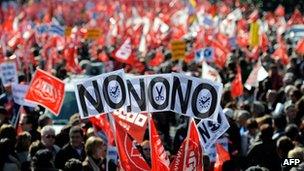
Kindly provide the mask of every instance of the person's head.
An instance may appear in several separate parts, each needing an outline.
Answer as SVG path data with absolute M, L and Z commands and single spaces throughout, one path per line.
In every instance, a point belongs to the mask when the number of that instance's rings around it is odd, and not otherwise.
M 287 124 L 287 121 L 285 116 L 283 115 L 278 115 L 273 117 L 274 128 L 277 130 L 284 130 Z
M 32 170 L 50 170 L 55 169 L 54 162 L 54 160 L 53 155 L 51 151 L 47 149 L 40 149 L 42 150 L 38 150 L 31 161 L 31 166 Z
M 278 67 L 276 65 L 272 65 L 270 66 L 269 75 L 272 76 L 279 74 L 278 73 Z
M 242 126 L 246 126 L 246 123 L 247 121 L 251 116 L 249 112 L 245 110 L 242 110 L 238 111 L 237 115 L 237 119 L 238 123 Z
M 277 91 L 275 90 L 268 90 L 266 96 L 266 98 L 267 102 L 272 103 L 275 101 L 277 95 Z
M 302 94 L 300 90 L 296 89 L 292 89 L 289 93 L 289 96 L 292 102 L 292 103 L 296 103 L 302 96 Z
M 49 125 L 45 126 L 41 129 L 41 141 L 43 144 L 44 145 L 48 148 L 50 148 L 54 145 L 55 141 L 55 131 L 53 127 Z
M 26 131 L 21 133 L 17 136 L 16 150 L 17 152 L 21 152 L 28 151 L 31 144 L 31 135 L 27 132 Z
M 144 157 L 146 157 L 144 158 L 149 160 L 150 158 L 150 144 L 148 140 L 146 140 L 142 142 L 141 145 Z
M 53 124 L 53 120 L 48 116 L 45 114 L 41 115 L 40 115 L 38 119 L 38 124 L 41 130 L 44 126 L 48 125 L 52 125 Z
M 38 140 L 33 142 L 32 143 L 29 148 L 29 152 L 30 158 L 31 159 L 34 157 L 37 152 L 38 151 L 42 149 L 45 149 L 45 146 Z
M 268 141 L 272 139 L 273 133 L 273 128 L 268 124 L 264 124 L 260 126 L 261 137 L 259 137 L 263 140 L 261 141 Z
M 297 139 L 299 135 L 299 130 L 296 124 L 289 124 L 285 129 L 286 136 L 290 138 L 290 139 L 294 141 L 297 140 Z
M 81 171 L 83 170 L 82 163 L 80 160 L 73 158 L 71 159 L 69 159 L 65 164 L 63 171 Z
M 71 127 L 69 134 L 70 142 L 70 144 L 73 146 L 71 147 L 77 148 L 81 147 L 83 142 L 84 134 L 82 129 L 78 126 L 75 126 Z
M 23 131 L 27 131 L 36 130 L 38 126 L 38 124 L 34 117 L 35 116 L 29 115 L 25 115 L 27 114 L 21 116 L 24 116 L 22 117 L 21 117 L 20 124 L 21 126 Z
M 299 161 L 304 161 L 304 148 L 302 147 L 295 147 L 295 148 L 288 152 L 288 158 L 296 158 L 301 160 Z
M 69 124 L 72 126 L 76 126 L 80 125 L 81 121 L 80 120 L 80 115 L 77 113 L 73 114 L 69 119 Z
M 8 116 L 8 112 L 7 111 L 4 107 L 0 106 L 0 128 L 5 121 L 7 116 Z
M 3 124 L 0 129 L 0 139 L 3 138 L 7 138 L 13 143 L 15 143 L 12 145 L 15 145 L 16 141 L 16 138 L 17 134 L 15 129 L 12 125 L 8 124 Z
M 89 138 L 88 138 L 85 145 L 85 150 L 87 155 L 96 159 L 101 158 L 105 158 L 107 153 L 107 146 L 102 139 L 98 137 L 93 136 Z
M 287 158 L 288 154 L 289 151 L 294 148 L 294 146 L 291 139 L 290 138 L 286 136 L 283 136 L 279 138 L 277 142 L 277 146 L 278 152 L 281 158 Z
M 264 167 L 258 166 L 251 166 L 244 171 L 268 171 L 270 170 Z
M 291 103 L 287 104 L 285 104 L 284 109 L 284 111 L 287 117 L 288 121 L 289 122 L 295 121 L 294 120 L 296 116 L 296 112 L 297 113 L 295 105 Z
M 258 128 L 258 124 L 256 120 L 253 118 L 251 118 L 246 121 L 246 126 L 248 130 L 251 135 L 255 135 Z

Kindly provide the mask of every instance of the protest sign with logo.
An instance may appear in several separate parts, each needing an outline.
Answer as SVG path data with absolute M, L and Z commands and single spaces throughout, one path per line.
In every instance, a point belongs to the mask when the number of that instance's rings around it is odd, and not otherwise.
M 122 108 L 127 111 L 126 113 L 154 112 L 167 111 L 171 111 L 185 115 L 202 119 L 204 118 L 208 118 L 214 114 L 217 114 L 221 97 L 222 85 L 223 84 L 180 74 L 165 74 L 151 75 L 139 77 L 129 77 L 125 79 L 123 70 L 113 72 L 82 80 L 76 85 L 76 97 L 81 117 L 84 118 L 92 116 Z M 109 84 L 109 76 L 112 84 Z
M 173 40 L 175 41 L 171 41 L 172 58 L 172 60 L 179 60 L 184 58 L 185 57 L 186 49 L 186 45 L 185 41 L 181 40 Z
M 249 40 L 249 44 L 251 47 L 258 46 L 259 44 L 259 30 L 260 26 L 258 22 L 257 21 L 252 23 L 251 22 L 250 27 Z
M 201 137 L 201 141 L 205 150 L 208 150 L 217 139 L 227 131 L 230 126 L 228 121 L 225 115 L 222 111 L 222 109 L 221 108 L 217 117 L 217 122 L 215 122 L 211 120 L 202 120 L 198 123 L 197 127 Z
M 204 60 L 210 62 L 214 61 L 213 60 L 214 53 L 214 49 L 211 47 L 206 47 L 208 48 L 203 48 L 196 51 L 195 56 L 195 61 L 196 63 L 200 63 Z
M 72 32 L 72 28 L 70 27 L 66 27 L 64 31 L 64 35 L 66 36 L 70 36 Z
M 91 116 L 98 115 L 101 113 L 108 113 L 114 111 L 115 109 L 119 109 L 129 104 L 129 95 L 127 92 L 127 87 L 124 70 L 120 70 L 111 72 L 86 79 L 82 80 L 75 84 L 75 89 L 76 97 L 80 115 L 83 119 Z
M 15 104 L 16 103 L 22 106 L 35 107 L 36 105 L 32 103 L 26 102 L 24 99 L 26 93 L 28 89 L 28 85 L 16 84 L 12 84 L 12 93 Z
M 42 70 L 38 69 L 35 74 L 32 80 L 28 90 L 25 96 L 25 100 L 34 103 L 39 104 L 46 108 L 50 110 L 53 114 L 58 115 L 60 111 L 64 98 L 64 86 L 65 86 L 64 82 Z
M 12 83 L 18 83 L 18 76 L 17 71 L 16 64 L 11 62 L 4 62 L 6 63 L 1 63 L 0 66 L 0 75 L 2 82 L 3 85 L 6 86 L 10 85 Z

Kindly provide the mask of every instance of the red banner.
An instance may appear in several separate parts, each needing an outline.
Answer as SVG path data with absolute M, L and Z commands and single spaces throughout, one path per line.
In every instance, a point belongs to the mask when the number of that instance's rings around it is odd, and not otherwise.
M 60 111 L 64 98 L 64 82 L 53 76 L 39 69 L 38 69 L 35 74 L 32 80 L 28 90 L 24 98 L 28 101 L 39 104 L 45 107 L 50 110 L 50 111 L 56 115 L 58 115 Z

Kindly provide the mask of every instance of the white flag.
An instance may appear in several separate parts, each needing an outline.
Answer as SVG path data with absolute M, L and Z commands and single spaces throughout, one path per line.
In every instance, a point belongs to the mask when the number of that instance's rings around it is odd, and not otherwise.
M 214 81 L 219 82 L 221 83 L 222 81 L 221 77 L 217 71 L 217 70 L 212 67 L 209 65 L 204 61 L 202 63 L 202 78 L 207 79 Z
M 251 90 L 252 87 L 254 87 L 258 86 L 258 82 L 262 81 L 266 78 L 268 77 L 268 73 L 265 69 L 261 64 L 259 61 L 254 67 L 249 76 L 247 80 L 246 79 L 245 87 L 246 89 Z

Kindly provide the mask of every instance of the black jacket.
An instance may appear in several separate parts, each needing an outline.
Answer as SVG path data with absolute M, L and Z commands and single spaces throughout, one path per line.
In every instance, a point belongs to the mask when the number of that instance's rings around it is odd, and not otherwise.
M 81 155 L 78 154 L 77 150 L 73 148 L 70 144 L 66 144 L 57 154 L 55 160 L 55 164 L 56 168 L 63 169 L 65 164 L 68 160 L 72 158 L 79 159 L 80 161 L 84 161 L 85 157 L 86 157 L 84 149 L 84 146 L 82 149 Z

